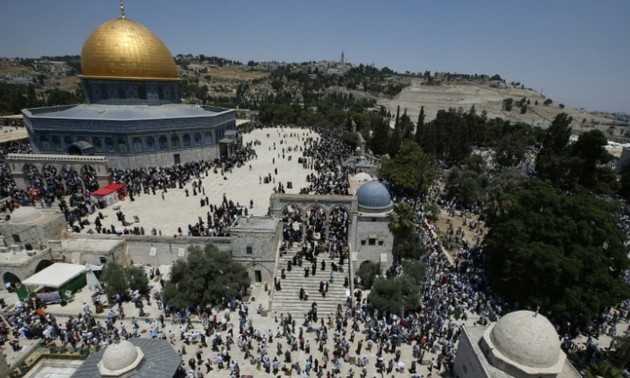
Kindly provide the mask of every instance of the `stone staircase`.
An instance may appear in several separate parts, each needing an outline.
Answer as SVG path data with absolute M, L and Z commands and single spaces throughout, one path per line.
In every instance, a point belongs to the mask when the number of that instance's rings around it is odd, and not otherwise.
M 338 302 L 345 306 L 347 288 L 344 287 L 344 278 L 348 277 L 350 281 L 348 261 L 344 263 L 343 272 L 335 271 L 334 282 L 330 284 L 330 264 L 333 260 L 329 259 L 327 254 L 318 255 L 317 267 L 315 277 L 309 273 L 308 277 L 304 277 L 304 268 L 312 266 L 309 261 L 303 260 L 302 267 L 297 266 L 293 267 L 291 273 L 286 269 L 287 263 L 294 256 L 298 249 L 294 247 L 289 249 L 284 255 L 279 257 L 277 263 L 278 278 L 281 282 L 281 291 L 274 290 L 272 299 L 271 310 L 279 315 L 290 313 L 297 319 L 302 320 L 305 314 L 310 311 L 313 302 L 317 302 L 318 317 L 324 317 L 330 314 L 335 314 Z M 320 280 L 329 282 L 328 292 L 324 298 L 319 291 Z M 300 288 L 304 288 L 309 294 L 308 301 L 301 301 L 299 297 Z M 326 263 L 326 271 L 320 271 L 322 258 Z M 285 280 L 280 278 L 280 272 L 284 266 L 286 276 Z M 338 263 L 338 259 L 334 262 Z

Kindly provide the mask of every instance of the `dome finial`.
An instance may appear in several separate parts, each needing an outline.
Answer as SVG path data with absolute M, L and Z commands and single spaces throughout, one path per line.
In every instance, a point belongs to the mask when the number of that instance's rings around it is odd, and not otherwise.
M 125 19 L 125 11 L 124 7 L 123 0 L 120 0 L 120 8 L 121 18 Z

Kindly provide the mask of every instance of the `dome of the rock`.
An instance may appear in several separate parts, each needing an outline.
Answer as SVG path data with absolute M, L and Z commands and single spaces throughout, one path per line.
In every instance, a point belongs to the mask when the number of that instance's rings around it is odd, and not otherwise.
M 176 67 L 174 60 L 168 48 L 155 34 L 141 24 L 123 17 L 106 22 L 97 28 L 87 39 L 82 49 L 81 60 L 82 77 L 94 79 L 141 79 L 174 80 L 178 79 Z

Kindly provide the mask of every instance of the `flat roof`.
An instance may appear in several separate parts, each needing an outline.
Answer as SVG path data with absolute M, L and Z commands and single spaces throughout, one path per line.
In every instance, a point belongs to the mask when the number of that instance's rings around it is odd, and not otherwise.
M 39 118 L 54 119 L 75 119 L 77 120 L 88 119 L 112 120 L 117 121 L 138 120 L 144 120 L 172 118 L 194 118 L 215 116 L 233 110 L 229 109 L 222 111 L 207 110 L 198 105 L 182 104 L 142 105 L 115 105 L 93 104 L 81 104 L 73 106 L 49 107 L 25 109 L 22 111 L 30 118 L 35 119 Z
M 131 338 L 127 340 L 135 346 L 140 347 L 144 354 L 143 361 L 135 371 L 132 376 L 138 378 L 170 378 L 174 376 L 182 358 L 166 339 Z M 71 377 L 74 378 L 93 378 L 102 377 L 98 369 L 97 364 L 102 358 L 107 348 L 103 348 L 98 352 L 90 355 Z
M 275 230 L 279 221 L 278 219 L 266 217 L 257 217 L 241 217 L 237 226 L 233 227 L 233 230 L 244 229 Z
M 89 252 L 108 252 L 124 242 L 124 240 L 118 239 L 94 239 L 86 238 L 84 234 L 73 234 L 79 236 L 76 238 L 61 239 L 61 250 L 72 252 L 74 251 Z
M 81 265 L 65 263 L 55 263 L 25 280 L 21 282 L 28 286 L 42 286 L 58 288 L 81 274 L 85 272 L 85 266 Z

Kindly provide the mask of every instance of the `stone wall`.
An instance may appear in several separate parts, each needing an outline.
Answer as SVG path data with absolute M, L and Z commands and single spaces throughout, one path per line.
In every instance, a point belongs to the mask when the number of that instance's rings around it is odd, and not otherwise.
M 471 335 L 467 331 L 467 327 L 463 327 L 460 340 L 458 346 L 453 372 L 454 372 L 454 377 L 462 378 L 466 377 L 483 378 L 489 376 L 487 371 L 483 367 L 480 360 L 482 358 L 486 358 L 482 355 L 478 356 L 472 343 L 480 341 L 475 339 L 471 341 Z
M 249 271 L 251 282 L 271 282 L 275 274 L 277 256 L 280 244 L 282 240 L 282 223 L 277 219 L 260 217 L 240 221 L 238 226 L 231 230 L 231 239 L 232 258 L 244 266 Z
M 231 252 L 230 238 L 224 237 L 179 237 L 175 238 L 171 237 L 163 237 L 148 235 L 127 235 L 121 236 L 105 234 L 94 234 L 89 237 L 93 240 L 125 240 L 124 248 L 119 262 L 123 264 L 134 263 L 140 263 L 153 266 L 162 265 L 168 265 L 181 258 L 186 258 L 188 247 L 193 246 L 197 246 L 203 248 L 208 244 L 212 244 L 222 251 Z M 81 238 L 85 238 L 85 235 L 69 236 L 77 239 Z
M 173 151 L 156 152 L 152 153 L 137 154 L 129 156 L 128 155 L 108 156 L 108 160 L 112 168 L 117 169 L 139 168 L 163 166 L 164 167 L 171 166 L 176 164 L 176 155 L 179 155 L 179 163 L 184 164 L 190 162 L 194 162 L 204 160 L 211 160 L 218 158 L 219 150 L 218 145 L 209 146 Z
M 381 270 L 384 271 L 392 265 L 392 260 L 393 236 L 388 228 L 389 222 L 387 216 L 380 215 L 372 217 L 366 216 L 359 216 L 357 220 L 356 235 L 353 246 L 354 247 L 353 264 L 355 271 L 359 268 L 362 263 L 366 261 L 381 263 Z M 382 255 L 386 255 L 386 260 L 382 259 Z
M 107 159 L 103 156 L 87 156 L 65 155 L 37 154 L 18 154 L 12 153 L 7 155 L 6 159 L 11 169 L 11 175 L 17 186 L 20 189 L 26 190 L 30 184 L 27 179 L 25 171 L 25 166 L 34 166 L 42 175 L 44 166 L 51 166 L 56 167 L 58 172 L 62 173 L 66 165 L 70 165 L 75 170 L 81 174 L 83 166 L 88 166 L 94 169 L 99 186 L 106 186 L 110 181 L 110 173 Z
M 66 223 L 64 216 L 60 212 L 42 211 L 43 214 L 40 220 L 22 223 L 14 223 L 11 221 L 0 221 L 0 232 L 4 237 L 4 241 L 8 246 L 15 244 L 19 246 L 23 249 L 27 243 L 37 250 L 48 246 L 48 240 L 53 239 L 58 239 L 60 234 L 65 231 Z M 14 235 L 18 237 L 20 241 L 16 241 Z
M 3 284 L 9 282 L 7 274 L 16 276 L 21 281 L 35 274 L 38 266 L 42 261 L 46 260 L 51 263 L 53 262 L 50 249 L 28 252 L 35 254 L 32 256 L 28 256 L 26 250 L 20 250 L 14 253 L 10 251 L 6 252 L 0 252 L 0 275 Z
M 120 238 L 107 240 L 90 239 L 86 239 L 84 234 L 67 234 L 66 238 L 62 240 L 50 240 L 49 243 L 51 247 L 53 256 L 55 260 L 76 264 L 85 265 L 85 264 L 100 265 L 113 261 L 123 263 L 128 263 L 125 254 L 127 247 L 125 240 Z

